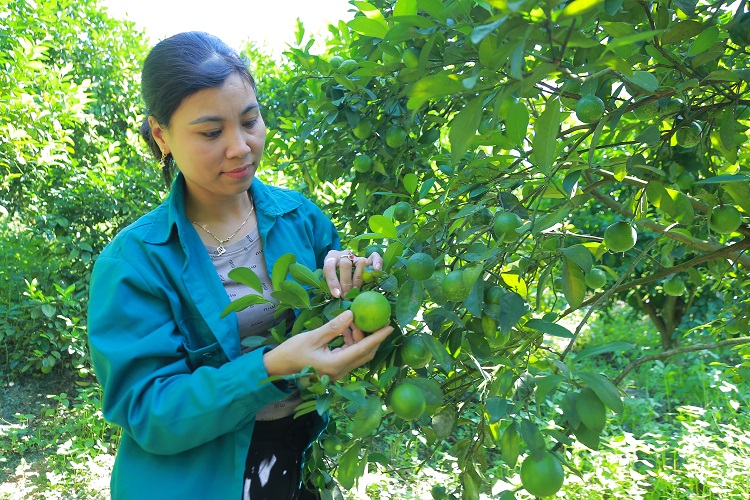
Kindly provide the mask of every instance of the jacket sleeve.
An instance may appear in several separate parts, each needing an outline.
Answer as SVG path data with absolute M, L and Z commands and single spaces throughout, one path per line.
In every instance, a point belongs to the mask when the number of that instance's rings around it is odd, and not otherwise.
M 173 309 L 179 305 L 164 285 L 145 279 L 133 265 L 119 256 L 100 256 L 94 267 L 90 289 L 88 324 L 89 344 L 94 369 L 103 389 L 103 411 L 106 419 L 120 426 L 146 451 L 156 454 L 176 454 L 195 447 L 249 424 L 260 408 L 287 395 L 272 383 L 260 383 L 268 376 L 262 358 L 264 351 L 258 350 L 225 363 L 219 367 L 201 366 L 194 370 L 190 368 L 187 349 L 181 329 L 185 328 Z

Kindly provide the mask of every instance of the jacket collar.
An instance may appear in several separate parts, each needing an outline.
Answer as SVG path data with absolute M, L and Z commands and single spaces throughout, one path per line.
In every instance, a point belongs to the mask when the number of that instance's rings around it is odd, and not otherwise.
M 153 211 L 154 220 L 150 230 L 145 237 L 146 243 L 159 244 L 165 244 L 170 238 L 174 230 L 179 235 L 185 234 L 191 225 L 185 214 L 185 182 L 183 173 L 179 172 L 173 182 L 168 199 Z M 265 185 L 256 177 L 250 186 L 250 190 L 258 217 L 259 226 L 269 219 L 273 219 L 296 209 L 301 205 L 301 201 L 284 190 Z

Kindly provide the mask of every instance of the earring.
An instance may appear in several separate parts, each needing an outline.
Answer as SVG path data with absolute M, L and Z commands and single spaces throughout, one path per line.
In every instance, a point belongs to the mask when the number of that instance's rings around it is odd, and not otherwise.
M 167 167 L 166 162 L 167 161 L 168 153 L 162 152 L 162 156 L 160 160 L 159 164 L 162 169 L 164 169 Z

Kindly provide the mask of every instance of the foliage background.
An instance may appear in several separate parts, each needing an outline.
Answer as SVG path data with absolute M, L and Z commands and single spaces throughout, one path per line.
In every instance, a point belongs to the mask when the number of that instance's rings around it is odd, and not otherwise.
M 269 133 L 263 179 L 303 191 L 331 214 L 347 241 L 358 250 L 390 250 L 388 278 L 376 286 L 392 300 L 400 334 L 368 370 L 358 373 L 326 401 L 338 416 L 336 434 L 346 437 L 346 451 L 328 456 L 317 446 L 313 463 L 348 487 L 362 474 L 380 474 L 361 495 L 386 495 L 398 477 L 425 495 L 423 477 L 440 477 L 451 492 L 469 499 L 519 489 L 517 460 L 552 450 L 567 464 L 566 494 L 685 498 L 747 498 L 741 474 L 748 462 L 748 443 L 742 432 L 747 403 L 748 350 L 742 346 L 748 334 L 748 104 L 748 3 L 604 1 L 545 2 L 377 0 L 352 3 L 360 11 L 353 21 L 332 26 L 326 53 L 315 54 L 302 26 L 285 61 L 273 61 L 250 45 L 245 50 L 259 81 Z M 45 478 L 33 487 L 80 491 L 81 496 L 95 495 L 85 484 L 84 463 L 114 453 L 117 432 L 101 420 L 99 390 L 91 375 L 85 347 L 85 307 L 90 264 L 112 235 L 163 199 L 162 181 L 136 135 L 143 114 L 138 93 L 140 63 L 149 47 L 131 23 L 109 19 L 95 0 L 42 2 L 2 1 L 0 103 L 0 258 L 5 280 L 0 281 L 0 375 L 11 381 L 48 375 L 70 382 L 35 413 L 16 413 L 10 426 L 0 428 L 4 462 L 54 448 Z M 362 428 L 359 410 L 385 404 L 393 386 L 414 381 L 438 391 L 432 409 L 415 423 L 405 423 L 386 410 L 372 428 Z M 574 401 L 589 386 L 607 406 L 608 424 L 592 435 L 583 434 Z M 397 362 L 400 342 L 409 334 L 425 338 L 436 361 L 416 371 Z M 614 254 L 601 242 L 605 227 L 618 220 L 633 221 L 639 234 L 635 248 Z M 435 279 L 451 270 L 478 270 L 466 300 L 447 301 Z M 419 250 L 434 257 L 439 272 L 431 282 L 417 284 L 404 270 L 405 258 Z M 744 219 L 737 231 L 718 235 L 707 223 L 715 206 L 736 205 Z M 606 104 L 602 118 L 589 123 L 578 120 L 577 101 L 594 94 Z M 493 232 L 494 217 L 508 210 L 518 214 L 525 225 L 513 235 Z M 702 125 L 698 145 L 683 147 L 676 132 L 693 121 Z M 595 265 L 609 274 L 602 290 L 587 289 L 584 277 Z M 687 290 L 677 297 L 664 294 L 664 279 L 681 275 Z M 504 308 L 492 308 L 483 290 L 500 286 Z M 393 205 L 407 201 L 414 216 L 404 221 L 393 218 Z M 361 153 L 373 158 L 373 170 L 359 173 L 351 165 Z M 502 441 L 509 428 L 524 429 L 514 450 Z M 386 141 L 392 128 L 403 129 L 404 144 Z M 361 121 L 372 125 L 370 134 L 354 133 Z M 377 439 L 390 431 L 399 439 Z

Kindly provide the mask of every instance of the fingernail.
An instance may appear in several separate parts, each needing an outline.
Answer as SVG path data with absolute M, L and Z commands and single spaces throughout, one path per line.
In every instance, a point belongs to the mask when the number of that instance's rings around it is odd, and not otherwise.
M 332 295 L 335 297 L 339 297 L 340 295 L 340 290 L 338 288 L 334 288 L 332 291 Z

